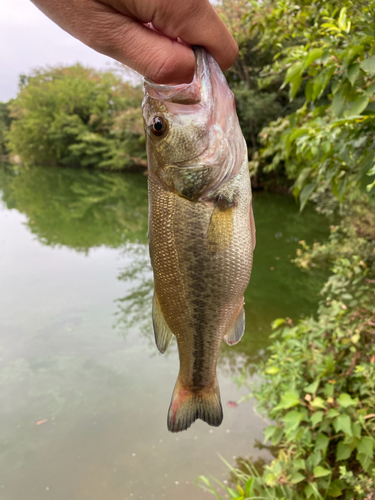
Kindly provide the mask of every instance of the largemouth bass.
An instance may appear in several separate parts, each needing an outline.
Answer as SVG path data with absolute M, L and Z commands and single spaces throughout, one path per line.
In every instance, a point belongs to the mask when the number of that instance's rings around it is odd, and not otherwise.
M 177 340 L 180 362 L 180 368 L 168 414 L 168 429 L 173 432 L 186 430 L 198 417 L 213 426 L 219 426 L 223 418 L 216 368 L 222 339 L 229 345 L 237 343 L 245 332 L 244 293 L 250 278 L 255 240 L 255 229 L 251 205 L 251 191 L 246 144 L 241 131 L 235 109 L 234 97 L 218 64 L 203 48 L 195 48 L 196 62 L 195 76 L 190 84 L 172 86 L 158 85 L 146 79 L 144 83 L 145 94 L 143 112 L 147 143 L 149 202 L 149 247 L 154 276 L 153 321 L 156 344 L 161 353 L 165 353 L 174 335 Z

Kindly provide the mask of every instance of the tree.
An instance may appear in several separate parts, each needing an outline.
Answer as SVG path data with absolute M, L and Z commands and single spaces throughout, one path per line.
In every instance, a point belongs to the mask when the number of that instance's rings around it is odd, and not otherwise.
M 269 163 L 272 158 L 271 169 L 285 166 L 289 176 L 295 179 L 294 194 L 299 197 L 302 209 L 313 192 L 328 184 L 339 200 L 343 201 L 346 193 L 356 188 L 366 189 L 370 196 L 375 195 L 375 166 L 375 25 L 374 21 L 375 5 L 374 0 L 366 2 L 340 2 L 341 9 L 337 8 L 337 3 L 321 5 L 312 16 L 311 9 L 320 5 L 301 6 L 294 2 L 288 2 L 288 11 L 299 13 L 293 20 L 295 24 L 295 43 L 285 43 L 285 28 L 281 44 L 282 48 L 274 66 L 275 71 L 286 70 L 284 86 L 289 86 L 290 99 L 294 98 L 303 89 L 304 97 L 302 105 L 296 112 L 272 124 L 261 133 L 264 146 L 262 156 L 264 161 Z M 284 10 L 276 10 L 271 24 L 272 14 L 268 18 L 268 24 L 280 26 L 286 23 L 281 14 Z M 282 5 L 282 1 L 275 4 Z
M 18 154 L 23 162 L 114 169 L 128 168 L 134 165 L 145 165 L 145 153 L 141 106 L 143 94 L 142 90 L 122 81 L 118 76 L 108 72 L 101 72 L 78 65 L 65 68 L 54 68 L 34 71 L 30 76 L 21 78 L 19 95 L 10 105 L 11 116 L 13 120 L 8 138 L 8 147 L 13 154 Z
M 298 106 L 294 103 L 289 102 L 287 90 L 279 91 L 283 80 L 283 73 L 279 73 L 266 76 L 265 71 L 271 64 L 279 49 L 271 44 L 260 44 L 261 33 L 257 26 L 256 21 L 258 14 L 258 6 L 246 0 L 221 0 L 216 7 L 217 11 L 236 40 L 239 46 L 239 57 L 231 69 L 226 72 L 226 77 L 235 96 L 238 117 L 249 149 L 249 159 L 256 158 L 260 143 L 258 136 L 260 132 L 269 122 L 287 114 Z
M 316 316 L 302 319 L 296 325 L 289 319 L 279 318 L 272 323 L 274 344 L 269 348 L 269 358 L 260 368 L 262 380 L 258 387 L 250 386 L 260 408 L 272 422 L 265 430 L 265 442 L 275 459 L 259 467 L 248 460 L 231 469 L 231 486 L 220 484 L 226 498 L 241 500 L 260 498 L 271 500 L 320 500 L 337 498 L 341 500 L 373 500 L 375 488 L 375 383 L 375 209 L 375 22 L 375 1 L 314 1 L 277 0 L 250 4 L 249 12 L 255 24 L 250 33 L 260 33 L 257 51 L 272 45 L 278 49 L 271 64 L 263 69 L 264 76 L 283 75 L 283 90 L 289 88 L 290 99 L 300 101 L 296 111 L 269 124 L 259 135 L 263 144 L 260 160 L 264 169 L 278 173 L 284 170 L 294 183 L 293 191 L 302 208 L 312 196 L 320 211 L 341 216 L 337 225 L 331 225 L 331 234 L 327 242 L 314 244 L 312 249 L 302 240 L 295 263 L 306 269 L 329 266 L 332 272 L 321 292 L 321 299 Z M 203 486 L 219 499 L 223 499 L 210 480 L 202 476 Z M 248 383 L 246 371 L 239 383 Z
M 9 103 L 4 103 L 0 102 L 0 157 L 5 156 L 8 152 L 6 145 L 6 134 L 9 129 L 11 121 L 9 109 L 9 105 L 11 101 L 7 102 Z

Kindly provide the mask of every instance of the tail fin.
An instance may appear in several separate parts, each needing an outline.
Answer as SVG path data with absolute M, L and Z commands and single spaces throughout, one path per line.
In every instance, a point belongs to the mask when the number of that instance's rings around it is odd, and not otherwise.
M 203 389 L 197 392 L 192 391 L 189 387 L 182 385 L 178 379 L 174 390 L 168 414 L 168 430 L 172 432 L 179 432 L 188 429 L 194 421 L 199 418 L 212 426 L 218 427 L 222 422 L 223 418 L 223 413 L 220 398 L 220 394 L 217 380 L 215 386 L 208 389 Z

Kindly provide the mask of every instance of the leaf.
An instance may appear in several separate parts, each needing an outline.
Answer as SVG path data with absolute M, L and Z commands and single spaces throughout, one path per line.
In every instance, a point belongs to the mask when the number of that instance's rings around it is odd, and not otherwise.
M 273 331 L 274 330 L 278 328 L 280 326 L 285 323 L 285 319 L 283 318 L 277 318 L 271 323 L 271 327 Z
M 357 458 L 364 470 L 367 471 L 371 468 L 373 463 L 371 459 L 368 455 L 360 453 L 357 456 Z
M 276 426 L 272 425 L 268 426 L 267 426 L 264 431 L 264 442 L 267 442 L 272 436 L 277 428 Z
M 321 57 L 323 53 L 323 49 L 319 48 L 316 48 L 309 51 L 307 56 L 305 60 L 305 65 L 304 63 L 305 68 L 308 68 L 313 62 Z
M 321 96 L 332 77 L 334 73 L 335 68 L 333 66 L 326 68 L 319 74 L 314 78 L 312 100 L 314 100 Z
M 309 102 L 313 100 L 313 95 L 314 83 L 312 79 L 309 79 L 307 83 L 305 89 L 305 96 L 307 101 Z
M 322 459 L 322 454 L 320 450 L 315 450 L 314 452 L 310 454 L 306 462 L 307 464 L 307 468 L 310 469 L 317 466 L 321 463 Z
M 295 410 L 289 412 L 284 416 L 283 420 L 285 424 L 286 431 L 290 431 L 298 427 L 300 423 L 304 417 L 304 414 Z
M 299 77 L 300 77 L 303 71 L 303 62 L 297 62 L 292 65 L 292 66 L 288 68 L 285 78 L 284 85 L 291 82 L 294 78 Z
M 295 459 L 293 463 L 293 468 L 297 470 L 303 469 L 304 471 L 306 468 L 306 464 L 304 459 L 298 459 L 300 458 L 296 459 Z
M 346 434 L 352 437 L 351 421 L 349 416 L 345 414 L 339 415 L 341 416 L 336 417 L 333 423 L 336 432 L 342 431 Z
M 347 71 L 348 79 L 353 87 L 360 71 L 360 63 L 355 63 L 349 66 Z
M 300 211 L 302 211 L 306 205 L 307 202 L 309 198 L 315 189 L 317 184 L 313 183 L 308 183 L 310 184 L 305 185 L 301 192 L 299 197 L 300 201 Z
M 368 86 L 366 90 L 366 96 L 367 94 L 370 98 L 375 91 L 375 82 Z
M 271 439 L 271 443 L 273 446 L 277 446 L 280 442 L 284 434 L 284 432 L 282 428 L 278 427 L 274 433 Z
M 375 74 L 375 56 L 371 56 L 373 57 L 368 58 L 361 62 L 361 68 L 367 73 Z
M 296 95 L 299 89 L 302 82 L 302 77 L 295 76 L 290 82 L 290 98 L 293 99 Z
M 316 484 L 312 483 L 310 483 L 305 487 L 304 492 L 305 494 L 307 499 L 309 499 L 312 497 L 316 499 L 322 499 L 322 498 L 317 489 L 317 488 Z
M 324 455 L 329 445 L 329 438 L 323 433 L 319 433 L 316 439 L 314 450 L 316 452 L 321 450 L 323 453 Z
M 288 391 L 283 394 L 282 395 L 280 403 L 272 410 L 276 411 L 282 409 L 288 409 L 299 404 L 299 395 L 297 391 L 293 390 L 292 391 Z
M 336 410 L 337 409 L 332 408 L 328 411 L 327 416 L 329 418 L 333 418 L 341 414 Z
M 357 404 L 357 400 L 352 399 L 350 395 L 346 393 L 341 393 L 339 396 L 338 401 L 339 405 L 345 408 L 349 407 L 350 406 L 356 406 Z
M 325 403 L 323 399 L 319 397 L 316 397 L 312 402 L 311 400 L 310 405 L 314 408 L 325 408 Z
M 365 436 L 365 437 L 358 441 L 356 447 L 359 453 L 360 453 L 372 458 L 373 456 L 373 448 L 374 440 L 370 437 L 369 436 Z
M 348 8 L 344 7 L 340 10 L 340 12 L 338 20 L 338 26 L 342 31 L 346 31 L 347 27 L 347 18 L 346 13 L 347 9 Z
M 337 446 L 336 453 L 336 459 L 337 461 L 344 460 L 348 459 L 350 456 L 352 452 L 351 448 L 347 445 L 340 441 Z
M 335 498 L 341 496 L 343 492 L 341 488 L 342 487 L 342 481 L 338 480 L 334 480 L 331 484 L 327 492 L 329 496 Z
M 361 430 L 362 432 L 361 424 L 358 422 L 356 422 L 352 424 L 352 430 L 353 436 L 359 439 L 361 438 Z
M 328 154 L 331 148 L 331 143 L 328 141 L 323 141 L 323 142 L 321 146 L 323 150 L 326 154 Z
M 277 366 L 273 365 L 271 366 L 270 366 L 265 369 L 265 373 L 270 375 L 274 375 L 280 372 L 280 370 Z
M 345 101 L 341 93 L 336 93 L 332 101 L 332 103 L 331 107 L 333 112 L 337 117 L 341 117 L 343 110 L 345 106 Z
M 243 496 L 245 495 L 245 493 L 242 487 L 238 484 L 237 483 L 237 488 L 239 493 Z
M 315 478 L 324 477 L 332 473 L 331 472 L 331 471 L 321 466 L 315 466 L 313 470 L 314 476 Z
M 356 100 L 352 102 L 349 108 L 344 113 L 344 117 L 348 118 L 352 116 L 357 116 L 361 114 L 366 108 L 369 102 L 369 97 L 365 95 L 360 95 Z
M 320 382 L 320 380 L 319 378 L 304 388 L 305 391 L 312 394 L 316 393 L 317 390 Z
M 323 411 L 318 411 L 312 415 L 310 419 L 312 423 L 313 427 L 314 427 L 319 423 L 322 421 L 324 413 Z
M 255 479 L 256 478 L 252 477 L 246 481 L 245 488 L 245 493 L 246 497 L 254 496 L 254 487 Z
M 214 488 L 211 483 L 209 479 L 204 476 L 199 476 L 197 480 L 198 481 L 199 479 L 205 484 L 209 487 L 208 488 L 204 487 L 203 488 L 203 489 L 211 492 L 217 499 L 218 500 L 224 500 L 224 498 L 219 495 Z M 220 485 L 222 484 L 220 483 L 219 483 Z
M 295 472 L 291 475 L 291 479 L 290 480 L 292 484 L 296 484 L 304 480 L 305 478 L 306 477 L 302 474 L 298 472 Z

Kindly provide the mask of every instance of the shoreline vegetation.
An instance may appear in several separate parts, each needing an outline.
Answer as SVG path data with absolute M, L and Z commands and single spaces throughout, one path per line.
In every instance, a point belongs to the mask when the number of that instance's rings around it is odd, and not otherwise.
M 254 387 L 245 371 L 237 384 L 249 386 L 249 397 L 255 398 L 258 410 L 268 424 L 260 448 L 267 447 L 275 458 L 268 463 L 241 458 L 234 467 L 229 464 L 230 476 L 229 486 L 201 475 L 199 484 L 218 499 L 311 500 L 335 499 L 346 500 L 375 500 L 375 166 L 375 1 L 297 2 L 293 1 L 223 2 L 227 17 L 231 18 L 235 9 L 228 10 L 229 3 L 242 9 L 237 38 L 254 42 L 255 52 L 271 46 L 277 48 L 271 63 L 262 68 L 263 80 L 282 77 L 281 89 L 288 89 L 291 102 L 298 104 L 293 111 L 265 126 L 258 136 L 261 146 L 250 159 L 253 175 L 282 172 L 293 182 L 292 191 L 302 210 L 310 199 L 318 211 L 334 219 L 328 240 L 309 246 L 301 240 L 294 263 L 299 267 L 312 270 L 322 268 L 332 272 L 320 293 L 321 298 L 317 313 L 294 324 L 287 318 L 276 318 L 273 323 L 273 342 L 268 351 L 268 360 L 259 366 L 260 385 Z
M 243 0 L 221 0 L 215 6 L 239 44 L 239 58 L 226 75 L 235 96 L 239 119 L 249 148 L 249 165 L 254 189 L 271 189 L 292 193 L 302 210 L 310 200 L 318 211 L 334 219 L 328 240 L 309 246 L 301 240 L 294 263 L 305 269 L 326 269 L 331 273 L 321 292 L 321 300 L 317 313 L 294 324 L 286 317 L 273 321 L 274 341 L 268 352 L 269 358 L 259 367 L 262 383 L 254 388 L 249 381 L 249 374 L 244 372 L 237 383 L 249 386 L 249 395 L 257 400 L 259 410 L 269 422 L 261 447 L 267 447 L 275 458 L 269 463 L 252 462 L 250 458 L 239 461 L 235 467 L 230 466 L 230 486 L 201 475 L 200 485 L 219 499 L 314 500 L 375 500 L 375 70 L 375 0 L 362 1 L 334 0 L 328 4 L 322 1 L 266 0 L 260 3 Z M 67 68 L 49 68 L 21 77 L 19 95 L 8 103 L 0 103 L 0 157 L 18 155 L 20 165 L 46 164 L 122 171 L 147 167 L 141 109 L 142 89 L 131 85 L 112 73 L 96 71 L 77 65 Z

